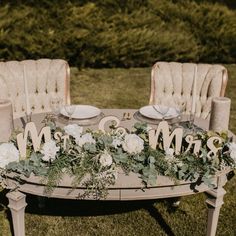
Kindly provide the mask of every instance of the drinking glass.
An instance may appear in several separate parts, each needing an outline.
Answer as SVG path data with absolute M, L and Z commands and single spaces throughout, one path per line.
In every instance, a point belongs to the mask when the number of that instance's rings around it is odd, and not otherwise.
M 162 120 L 165 120 L 165 116 L 168 112 L 170 108 L 166 106 L 160 105 L 159 108 L 159 112 L 160 112 L 162 116 Z
M 26 119 L 26 121 L 27 123 L 32 121 L 32 112 L 28 113 L 30 114 L 25 113 Z
M 69 118 L 69 120 L 68 122 L 69 124 L 72 119 L 72 116 L 75 111 L 76 107 L 75 105 L 68 105 L 64 107 L 67 114 L 68 114 Z
M 195 130 L 194 122 L 195 116 L 196 115 L 191 113 L 189 117 L 189 123 L 188 121 L 189 127 L 189 129 L 194 132 Z
M 178 102 L 176 108 L 177 108 L 179 112 L 179 115 L 178 118 L 180 122 L 182 120 L 182 116 L 184 113 L 186 109 L 186 102 L 180 101 L 182 102 Z
M 52 111 L 52 113 L 56 116 L 58 116 L 60 112 L 60 109 L 62 105 L 63 99 L 59 97 L 52 97 L 50 100 L 50 107 Z

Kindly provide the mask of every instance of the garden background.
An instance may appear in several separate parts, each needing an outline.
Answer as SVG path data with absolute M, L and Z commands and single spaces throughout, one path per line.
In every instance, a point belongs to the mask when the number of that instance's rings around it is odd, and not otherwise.
M 71 69 L 71 94 L 73 103 L 90 104 L 103 108 L 138 108 L 148 103 L 150 88 L 150 76 L 151 66 L 157 61 L 169 61 L 215 63 L 225 64 L 229 72 L 229 81 L 226 95 L 232 99 L 230 128 L 236 133 L 236 63 L 236 3 L 232 0 L 100 0 L 43 0 L 39 1 L 27 0 L 14 0 L 10 1 L 2 0 L 0 4 L 0 61 L 46 58 L 62 58 L 69 62 Z M 33 197 L 28 198 L 29 206 L 26 210 L 26 235 L 60 235 L 64 236 L 75 235 L 133 235 L 143 236 L 148 234 L 157 236 L 162 235 L 205 235 L 207 212 L 203 194 L 183 198 L 178 209 L 172 208 L 169 201 L 117 202 L 100 202 L 48 200 L 46 208 L 40 211 L 37 207 L 37 199 Z M 236 190 L 236 182 L 234 177 L 226 186 L 227 194 L 220 214 L 217 235 L 236 236 Z M 7 202 L 3 190 L 0 194 L 0 235 L 4 236 L 11 235 Z

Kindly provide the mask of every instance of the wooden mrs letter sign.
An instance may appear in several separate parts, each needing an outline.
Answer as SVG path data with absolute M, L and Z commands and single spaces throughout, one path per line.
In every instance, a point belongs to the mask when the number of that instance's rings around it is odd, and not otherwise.
M 197 155 L 198 154 L 200 153 L 201 148 L 202 144 L 202 140 L 198 139 L 191 134 L 187 135 L 185 139 L 187 146 L 185 150 L 181 150 L 182 146 L 183 138 L 183 127 L 181 127 L 175 128 L 171 133 L 170 131 L 168 123 L 165 121 L 161 121 L 158 126 L 157 129 L 150 129 L 149 132 L 149 145 L 154 149 L 158 148 L 159 142 L 158 144 L 158 140 L 161 133 L 162 135 L 162 139 L 163 149 L 165 150 L 169 148 L 170 148 L 171 144 L 173 144 L 173 140 L 175 140 L 175 148 L 174 152 L 178 155 L 182 151 L 182 152 L 186 152 L 190 151 L 193 146 L 193 153 Z M 219 137 L 217 136 L 213 136 L 208 138 L 206 145 L 209 150 L 208 155 L 207 153 L 208 158 L 216 157 L 219 151 L 222 147 L 217 147 L 216 144 L 221 144 L 223 140 Z
M 30 134 L 32 142 L 33 148 L 35 152 L 39 150 L 42 140 L 43 136 L 44 137 L 44 141 L 47 142 L 51 140 L 51 132 L 50 127 L 43 127 L 40 132 L 39 134 L 38 134 L 35 123 L 31 122 L 29 123 L 27 123 L 25 127 L 24 134 L 22 133 L 18 134 L 17 137 L 17 143 L 21 158 L 21 159 L 25 159 L 26 157 L 27 142 L 29 134 Z

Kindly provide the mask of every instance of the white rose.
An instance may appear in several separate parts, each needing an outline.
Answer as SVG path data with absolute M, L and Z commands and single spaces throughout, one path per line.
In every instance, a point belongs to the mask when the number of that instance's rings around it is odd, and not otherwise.
M 59 150 L 60 148 L 56 146 L 56 142 L 52 140 L 51 140 L 47 142 L 43 145 L 43 146 L 40 152 L 45 155 L 41 158 L 45 161 L 51 161 L 55 160 L 56 156 L 56 154 Z
M 94 144 L 96 143 L 95 139 L 93 139 L 92 135 L 89 133 L 87 133 L 85 134 L 80 137 L 81 136 L 77 137 L 76 138 L 76 143 L 81 147 L 86 143 Z
M 65 125 L 64 129 L 67 134 L 72 136 L 72 137 L 76 138 L 80 136 L 81 136 L 81 135 L 83 131 L 83 127 L 80 126 L 76 124 L 70 124 L 66 126 Z
M 105 152 L 102 154 L 101 155 L 99 161 L 101 164 L 101 165 L 105 167 L 106 166 L 111 166 L 113 162 L 112 157 L 109 153 Z
M 230 152 L 230 156 L 236 163 L 236 143 L 230 143 L 228 144 Z
M 119 145 L 120 147 L 122 145 L 122 141 L 121 140 L 116 138 L 116 139 L 113 140 L 112 145 L 113 146 L 117 149 Z
M 125 134 L 125 139 L 122 144 L 123 149 L 130 154 L 137 154 L 141 152 L 144 148 L 144 143 L 143 139 L 142 139 L 138 136 L 135 134 L 127 134 L 126 136 Z
M 13 143 L 4 143 L 0 145 L 0 168 L 5 168 L 5 166 L 11 162 L 18 161 L 19 161 L 19 152 Z

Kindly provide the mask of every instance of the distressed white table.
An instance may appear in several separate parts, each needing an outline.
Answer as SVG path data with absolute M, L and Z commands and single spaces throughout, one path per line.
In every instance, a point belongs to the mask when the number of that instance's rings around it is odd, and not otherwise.
M 208 207 L 207 236 L 214 236 L 216 233 L 217 226 L 220 209 L 223 203 L 223 197 L 226 192 L 223 188 L 227 181 L 227 175 L 229 171 L 225 171 L 217 174 L 214 178 L 214 182 L 217 187 L 212 189 L 202 183 L 198 184 L 192 182 L 182 181 L 177 185 L 167 177 L 163 176 L 158 176 L 156 186 L 148 187 L 145 191 L 141 190 L 143 186 L 138 175 L 131 173 L 128 177 L 122 173 L 119 173 L 118 178 L 114 186 L 109 187 L 108 194 L 106 200 L 116 200 L 120 201 L 125 200 L 138 200 L 159 199 L 177 197 L 189 195 L 204 192 L 208 197 L 206 201 Z M 6 181 L 9 189 L 16 189 L 7 193 L 7 197 L 9 200 L 9 207 L 11 211 L 15 236 L 25 236 L 24 212 L 27 204 L 25 200 L 26 194 L 31 194 L 39 196 L 45 196 L 44 189 L 45 186 L 40 182 L 40 177 L 32 176 L 29 179 L 22 176 L 23 184 L 19 184 L 14 178 L 14 173 L 8 175 Z M 54 190 L 50 196 L 52 198 L 74 199 L 78 199 L 79 194 L 83 194 L 83 187 L 78 187 L 72 191 L 70 177 L 64 175 L 64 177 L 60 184 Z M 131 119 L 122 119 L 120 126 L 129 128 L 137 121 L 133 116 L 137 110 L 125 109 L 104 109 L 103 112 L 104 116 L 113 115 L 121 119 L 125 113 L 130 113 Z M 208 126 L 207 121 L 199 119 L 194 122 L 200 126 L 207 130 Z M 45 114 L 40 114 L 33 117 L 32 120 L 39 125 Z M 94 124 L 99 120 L 94 120 L 92 126 L 85 122 L 89 128 L 96 128 L 97 124 Z M 15 120 L 15 126 L 22 127 L 22 120 Z

